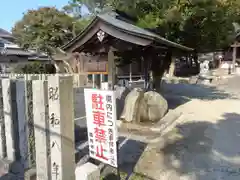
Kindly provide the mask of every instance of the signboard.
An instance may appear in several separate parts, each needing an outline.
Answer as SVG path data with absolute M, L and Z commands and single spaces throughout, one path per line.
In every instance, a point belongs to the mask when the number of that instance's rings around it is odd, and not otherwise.
M 90 158 L 91 157 L 104 163 L 112 166 L 117 168 L 117 144 L 116 146 L 117 138 L 116 112 L 116 100 L 115 96 L 114 91 L 110 91 L 95 89 L 85 89 L 84 91 L 87 122 L 88 133 L 89 149 Z

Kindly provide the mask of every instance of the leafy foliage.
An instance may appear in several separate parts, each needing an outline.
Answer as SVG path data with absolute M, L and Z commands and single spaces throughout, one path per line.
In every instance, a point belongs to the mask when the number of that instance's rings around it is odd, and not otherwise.
M 22 47 L 27 48 L 36 48 L 45 52 L 52 53 L 56 47 L 58 47 L 62 45 L 71 39 L 79 33 L 85 25 L 85 22 L 78 21 L 77 19 L 69 16 L 67 14 L 52 7 L 43 7 L 36 10 L 30 10 L 24 15 L 23 19 L 16 23 L 12 31 L 13 35 L 16 37 L 17 41 Z
M 168 39 L 185 45 L 194 48 L 199 51 L 209 51 L 224 48 L 233 40 L 234 29 L 232 24 L 235 22 L 240 22 L 240 2 L 236 0 L 162 0 L 120 0 L 72 0 L 72 3 L 78 4 L 80 5 L 85 4 L 92 13 L 96 13 L 96 9 L 101 9 L 103 10 L 107 7 L 114 9 L 118 9 L 138 18 L 136 24 L 144 28 L 148 28 L 164 37 Z
M 38 62 L 33 62 L 35 63 L 31 63 L 24 65 L 19 64 L 21 65 L 19 65 L 14 69 L 15 73 L 32 74 L 44 74 L 44 73 L 48 74 L 52 74 L 56 73 L 56 71 L 54 65 L 50 64 L 47 64 L 43 63 L 45 64 Z

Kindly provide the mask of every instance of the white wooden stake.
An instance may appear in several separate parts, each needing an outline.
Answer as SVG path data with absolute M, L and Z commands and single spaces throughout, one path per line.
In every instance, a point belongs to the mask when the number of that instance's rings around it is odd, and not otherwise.
M 51 157 L 51 174 L 52 180 L 75 180 L 75 154 L 74 141 L 74 120 L 73 97 L 73 80 L 71 76 L 65 76 L 57 75 L 55 76 L 49 76 L 48 81 L 48 88 L 49 110 L 49 117 L 50 121 L 49 122 L 50 135 Z
M 48 150 L 50 147 L 49 136 L 48 132 L 49 126 L 47 102 L 48 102 L 47 95 L 47 82 L 42 80 L 37 80 L 32 82 L 33 98 L 33 108 L 34 128 L 35 140 L 36 158 L 37 180 L 45 180 L 50 179 L 51 174 L 50 171 L 50 163 Z

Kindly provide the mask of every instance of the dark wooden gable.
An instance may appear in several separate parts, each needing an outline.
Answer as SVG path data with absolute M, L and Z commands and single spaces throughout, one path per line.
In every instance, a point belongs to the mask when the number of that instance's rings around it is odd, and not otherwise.
M 178 49 L 184 51 L 192 51 L 193 49 L 181 45 L 170 41 L 154 33 L 136 26 L 132 24 L 128 21 L 124 21 L 118 14 L 114 12 L 109 13 L 101 14 L 95 17 L 88 27 L 85 28 L 85 30 L 72 40 L 62 47 L 63 50 L 67 52 L 72 52 L 79 51 L 77 52 L 88 51 L 94 51 L 95 46 L 99 47 L 100 44 L 104 46 L 104 43 L 110 44 L 114 41 L 116 44 L 116 39 L 130 44 L 144 47 L 148 46 L 152 46 L 164 48 L 169 48 Z M 99 42 L 96 34 L 100 31 L 105 32 L 105 37 L 103 42 Z

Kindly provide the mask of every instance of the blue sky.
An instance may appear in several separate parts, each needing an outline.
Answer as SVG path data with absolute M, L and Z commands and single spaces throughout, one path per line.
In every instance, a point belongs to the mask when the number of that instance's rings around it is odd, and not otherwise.
M 14 25 L 16 21 L 21 20 L 22 17 L 24 12 L 25 12 L 29 9 L 37 9 L 38 7 L 45 6 L 54 6 L 58 8 L 61 8 L 68 3 L 69 0 L 13 0 L 15 1 L 9 0 L 1 0 L 0 11 L 0 28 L 4 29 L 8 31 L 12 31 L 11 30 Z

